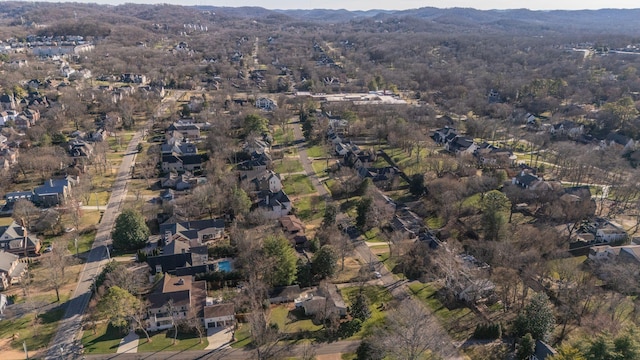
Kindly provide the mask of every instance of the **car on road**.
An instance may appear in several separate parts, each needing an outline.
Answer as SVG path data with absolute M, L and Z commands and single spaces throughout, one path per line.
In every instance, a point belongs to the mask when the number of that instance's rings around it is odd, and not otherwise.
M 380 279 L 382 276 L 380 272 L 376 271 L 374 273 L 375 278 Z

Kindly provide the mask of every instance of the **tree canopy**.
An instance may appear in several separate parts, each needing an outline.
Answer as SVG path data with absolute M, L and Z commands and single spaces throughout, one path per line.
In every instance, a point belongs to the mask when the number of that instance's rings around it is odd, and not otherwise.
M 144 247 L 150 234 L 149 230 L 142 215 L 136 211 L 131 209 L 125 209 L 116 219 L 114 229 L 111 234 L 114 248 L 122 250 L 135 250 Z
M 264 240 L 264 247 L 263 247 L 265 255 L 269 260 L 272 265 L 272 270 L 269 274 L 271 278 L 270 281 L 272 286 L 284 286 L 291 285 L 296 278 L 297 266 L 297 258 L 295 251 L 286 238 L 279 236 L 271 236 Z
M 555 323 L 555 319 L 549 299 L 545 293 L 536 293 L 532 298 L 528 305 L 524 309 L 517 317 L 514 322 L 514 331 L 516 336 L 523 336 L 528 333 L 536 340 L 545 340 L 554 328 Z

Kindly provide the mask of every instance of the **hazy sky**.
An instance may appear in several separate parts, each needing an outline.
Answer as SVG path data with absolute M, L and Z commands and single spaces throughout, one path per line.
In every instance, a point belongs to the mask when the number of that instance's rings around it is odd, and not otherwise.
M 373 0 L 323 0 L 317 1 L 301 0 L 88 0 L 69 0 L 77 2 L 94 2 L 104 4 L 139 3 L 169 3 L 181 5 L 204 5 L 237 7 L 242 6 L 258 6 L 270 9 L 311 9 L 315 8 L 330 9 L 364 10 L 375 9 L 409 9 L 429 6 L 441 8 L 460 7 L 469 7 L 479 9 L 504 9 L 527 8 L 534 10 L 566 9 L 570 10 L 581 9 L 626 8 L 640 8 L 640 2 L 636 0 L 542 0 L 535 1 L 529 0 L 398 0 L 391 1 Z

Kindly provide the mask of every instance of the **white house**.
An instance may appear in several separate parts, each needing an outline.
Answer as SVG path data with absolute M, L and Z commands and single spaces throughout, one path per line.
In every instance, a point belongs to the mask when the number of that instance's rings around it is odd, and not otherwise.
M 609 243 L 618 241 L 625 240 L 628 236 L 627 232 L 619 226 L 616 225 L 608 221 L 604 226 L 599 227 L 596 231 L 595 241 L 603 243 Z
M 233 303 L 228 303 L 214 304 L 212 298 L 207 298 L 206 302 L 206 306 L 204 308 L 204 320 L 205 329 L 208 329 L 212 327 L 227 327 L 232 326 L 235 322 L 235 311 Z

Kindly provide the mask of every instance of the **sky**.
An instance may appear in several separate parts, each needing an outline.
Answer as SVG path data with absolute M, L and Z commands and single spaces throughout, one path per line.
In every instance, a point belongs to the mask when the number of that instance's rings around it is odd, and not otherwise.
M 91 2 L 103 4 L 140 3 L 152 4 L 157 3 L 169 3 L 179 5 L 203 5 L 236 7 L 245 6 L 257 6 L 269 9 L 312 9 L 316 8 L 327 9 L 368 10 L 372 9 L 399 10 L 427 7 L 449 8 L 454 7 L 466 7 L 480 9 L 510 9 L 527 8 L 533 10 L 555 10 L 559 9 L 566 10 L 615 8 L 631 9 L 640 7 L 638 0 L 509 0 L 392 0 L 323 0 L 319 1 L 301 0 L 68 0 L 76 2 Z M 57 3 L 60 0 L 52 0 Z

